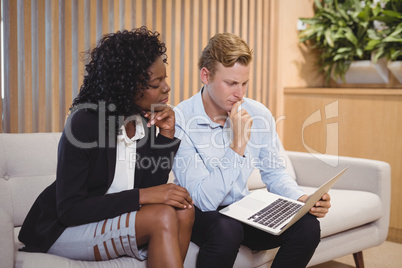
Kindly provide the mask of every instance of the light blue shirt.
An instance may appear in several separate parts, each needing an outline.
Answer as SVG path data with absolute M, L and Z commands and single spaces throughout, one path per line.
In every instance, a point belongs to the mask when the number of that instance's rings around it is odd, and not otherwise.
M 176 119 L 176 128 L 175 137 L 181 139 L 181 143 L 173 164 L 173 170 L 175 177 L 175 183 L 186 188 L 189 192 L 196 206 L 203 211 L 215 211 L 219 206 L 228 205 L 241 199 L 248 194 L 247 181 L 250 175 L 255 168 L 259 169 L 263 181 L 267 186 L 268 191 L 296 200 L 304 193 L 286 171 L 284 162 L 279 155 L 279 141 L 274 120 L 269 110 L 263 104 L 245 97 L 241 108 L 246 110 L 253 120 L 250 139 L 245 150 L 244 156 L 239 155 L 230 148 L 231 141 L 233 136 L 230 126 L 230 121 L 228 117 L 223 127 L 219 124 L 212 121 L 204 110 L 201 91 L 187 100 L 182 102 L 174 108 Z

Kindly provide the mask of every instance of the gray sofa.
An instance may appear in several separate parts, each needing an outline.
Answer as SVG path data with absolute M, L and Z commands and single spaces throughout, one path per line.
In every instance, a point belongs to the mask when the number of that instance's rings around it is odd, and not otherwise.
M 297 181 L 308 194 L 329 178 L 348 165 L 348 170 L 330 192 L 332 200 L 332 206 L 327 216 L 321 220 L 322 239 L 309 265 L 319 264 L 344 255 L 353 254 L 357 257 L 361 256 L 359 252 L 371 247 L 379 245 L 385 240 L 388 232 L 390 205 L 390 166 L 385 162 L 357 158 L 316 155 L 306 153 L 283 151 L 283 156 L 286 161 L 288 171 Z M 26 215 L 32 204 L 41 191 L 55 179 L 58 141 L 61 133 L 38 133 L 36 134 L 0 134 L 0 266 L 4 268 L 19 267 L 57 268 L 70 267 L 147 267 L 146 261 L 142 262 L 126 257 L 104 262 L 85 262 L 71 260 L 48 254 L 19 252 L 18 250 L 22 245 L 17 239 L 19 229 Z M 269 267 L 278 249 L 254 252 L 242 245 L 234 267 Z M 191 243 L 185 262 L 185 267 L 195 267 L 195 262 L 199 247 Z M 258 172 L 254 172 L 249 181 L 249 189 L 265 188 L 260 179 Z

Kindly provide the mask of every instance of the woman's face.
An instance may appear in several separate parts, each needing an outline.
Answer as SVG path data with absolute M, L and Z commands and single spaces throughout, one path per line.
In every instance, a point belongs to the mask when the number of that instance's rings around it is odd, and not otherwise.
M 144 111 L 150 111 L 154 112 L 161 111 L 165 108 L 169 99 L 169 93 L 171 89 L 166 80 L 166 68 L 164 63 L 161 57 L 158 57 L 156 61 L 149 67 L 148 72 L 150 75 L 150 79 L 148 87 L 144 90 L 139 93 L 135 98 L 134 103 Z

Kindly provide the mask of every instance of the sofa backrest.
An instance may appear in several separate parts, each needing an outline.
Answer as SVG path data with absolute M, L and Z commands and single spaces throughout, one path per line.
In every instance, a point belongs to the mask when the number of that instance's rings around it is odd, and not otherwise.
M 13 218 L 14 226 L 21 226 L 30 208 L 37 197 L 43 190 L 55 180 L 56 175 L 57 153 L 57 148 L 61 133 L 30 133 L 28 134 L 0 134 L 0 204 L 10 215 Z

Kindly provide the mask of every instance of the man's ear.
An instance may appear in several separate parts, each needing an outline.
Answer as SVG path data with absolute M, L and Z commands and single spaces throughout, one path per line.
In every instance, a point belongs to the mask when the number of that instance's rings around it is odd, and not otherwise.
M 200 78 L 202 82 L 204 85 L 208 85 L 210 80 L 210 71 L 205 67 L 203 67 L 200 71 Z

